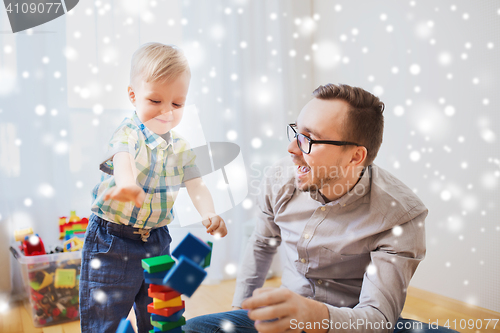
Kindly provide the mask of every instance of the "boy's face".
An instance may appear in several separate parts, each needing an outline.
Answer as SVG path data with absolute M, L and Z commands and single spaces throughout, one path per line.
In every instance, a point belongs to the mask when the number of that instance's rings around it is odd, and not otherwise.
M 137 115 L 144 125 L 153 132 L 160 135 L 166 133 L 179 124 L 182 118 L 184 105 L 186 100 L 190 79 L 190 73 L 184 73 L 176 78 L 163 82 L 147 82 L 143 79 L 139 78 L 134 82 L 134 86 L 129 86 L 128 91 L 129 99 L 136 108 Z

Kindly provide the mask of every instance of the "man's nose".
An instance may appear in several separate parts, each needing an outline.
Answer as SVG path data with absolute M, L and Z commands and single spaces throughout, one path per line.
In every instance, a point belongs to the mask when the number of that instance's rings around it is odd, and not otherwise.
M 297 141 L 296 139 L 295 139 L 291 141 L 288 146 L 288 152 L 295 155 L 302 155 L 302 152 L 298 146 Z

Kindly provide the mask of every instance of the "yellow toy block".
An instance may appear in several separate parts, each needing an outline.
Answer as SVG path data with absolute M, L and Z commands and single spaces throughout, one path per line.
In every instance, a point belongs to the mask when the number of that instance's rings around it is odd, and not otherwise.
M 15 230 L 14 233 L 15 241 L 24 241 L 25 237 L 25 236 L 32 235 L 33 233 L 33 229 L 31 228 L 25 228 L 27 229 L 23 229 Z
M 57 288 L 74 288 L 76 283 L 76 269 L 56 269 L 55 273 L 55 277 L 54 286 Z
M 76 214 L 76 211 L 70 211 L 69 223 L 70 222 L 77 222 L 81 220 L 80 217 L 79 218 Z
M 77 237 L 74 237 L 68 240 L 63 243 L 63 248 L 64 252 L 68 252 L 69 251 L 73 252 L 74 251 L 78 251 L 82 249 L 83 247 L 84 241 Z
M 44 277 L 41 283 L 39 283 L 35 281 L 31 281 L 30 284 L 31 288 L 33 288 L 33 290 L 37 291 L 46 287 L 53 283 L 53 279 L 54 273 L 50 274 L 44 271 L 40 271 L 44 276 Z
M 173 307 L 182 306 L 182 301 L 181 296 L 178 296 L 167 301 L 163 301 L 159 299 L 155 298 L 153 298 L 153 303 L 154 309 L 161 309 L 169 307 Z

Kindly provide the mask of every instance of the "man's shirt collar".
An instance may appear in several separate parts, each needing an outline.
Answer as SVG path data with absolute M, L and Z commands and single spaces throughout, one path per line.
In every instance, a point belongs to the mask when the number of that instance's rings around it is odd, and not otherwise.
M 355 186 L 351 188 L 348 192 L 341 197 L 335 200 L 326 203 L 323 197 L 319 191 L 310 191 L 311 198 L 324 204 L 329 204 L 334 205 L 338 203 L 342 206 L 345 206 L 351 203 L 364 196 L 370 192 L 371 182 L 370 180 L 371 176 L 371 172 L 372 164 L 363 169 L 362 173 L 358 181 Z

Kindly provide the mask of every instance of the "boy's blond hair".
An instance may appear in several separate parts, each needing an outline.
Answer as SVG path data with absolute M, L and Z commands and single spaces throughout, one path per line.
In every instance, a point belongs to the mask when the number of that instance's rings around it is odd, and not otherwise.
M 133 54 L 131 63 L 130 84 L 133 85 L 138 79 L 142 79 L 148 82 L 163 82 L 176 78 L 183 73 L 190 73 L 188 62 L 182 51 L 176 46 L 153 42 L 144 44 L 137 50 Z

